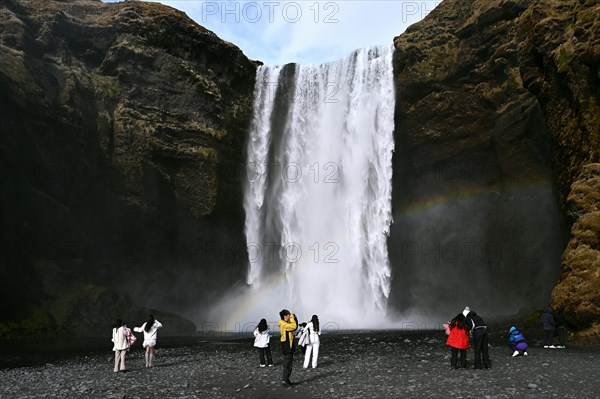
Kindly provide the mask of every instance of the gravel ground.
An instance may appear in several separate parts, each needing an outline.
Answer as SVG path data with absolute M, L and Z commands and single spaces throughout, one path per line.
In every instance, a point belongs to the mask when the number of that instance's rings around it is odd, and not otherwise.
M 104 353 L 92 352 L 87 355 L 74 355 L 37 366 L 0 369 L 0 398 L 283 398 L 395 398 L 399 397 L 422 398 L 522 398 L 597 398 L 600 391 L 600 346 L 583 346 L 571 345 L 566 349 L 542 349 L 537 342 L 529 351 L 529 356 L 510 357 L 511 351 L 499 339 L 490 346 L 492 368 L 487 370 L 462 369 L 452 371 L 449 366 L 450 350 L 446 346 L 443 332 L 408 332 L 380 331 L 367 333 L 342 332 L 322 336 L 321 352 L 318 369 L 302 369 L 302 356 L 296 354 L 291 379 L 295 384 L 291 387 L 281 386 L 282 358 L 278 346 L 272 344 L 275 367 L 258 368 L 258 354 L 253 350 L 251 338 L 222 341 L 191 341 L 186 345 L 157 348 L 153 368 L 145 369 L 142 347 L 137 344 L 126 357 L 127 373 L 112 373 L 113 355 L 110 348 Z M 468 357 L 471 366 L 473 353 L 469 350 Z

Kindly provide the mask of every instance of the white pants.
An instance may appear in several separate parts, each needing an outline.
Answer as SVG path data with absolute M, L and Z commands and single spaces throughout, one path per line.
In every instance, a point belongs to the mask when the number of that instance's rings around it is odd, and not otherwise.
M 320 343 L 319 342 L 315 342 L 315 343 L 307 345 L 306 346 L 306 350 L 304 362 L 303 367 L 307 369 L 311 355 L 311 351 L 312 353 L 312 367 L 316 369 L 317 365 L 319 350 Z
M 125 356 L 126 350 L 116 350 L 115 353 L 115 364 L 114 371 L 116 372 L 121 370 L 125 370 Z

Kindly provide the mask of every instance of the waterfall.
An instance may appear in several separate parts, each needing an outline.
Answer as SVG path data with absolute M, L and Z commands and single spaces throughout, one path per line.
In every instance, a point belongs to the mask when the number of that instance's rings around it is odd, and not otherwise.
M 395 95 L 392 68 L 392 47 L 376 47 L 356 51 L 341 61 L 320 65 L 260 66 L 257 73 L 253 119 L 248 143 L 247 176 L 245 191 L 246 233 L 249 256 L 248 282 L 251 295 L 263 294 L 262 309 L 255 313 L 271 314 L 285 307 L 296 312 L 302 321 L 308 319 L 312 314 L 346 328 L 358 328 L 366 323 L 379 324 L 385 319 L 386 301 L 390 291 L 390 267 L 388 259 L 387 242 L 391 220 L 391 186 Z

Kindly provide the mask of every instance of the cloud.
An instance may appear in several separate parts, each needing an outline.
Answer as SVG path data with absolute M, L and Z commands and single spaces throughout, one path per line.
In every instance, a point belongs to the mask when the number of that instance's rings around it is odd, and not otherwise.
M 379 45 L 391 45 L 394 37 L 400 34 L 410 25 L 422 19 L 439 4 L 441 0 L 339 0 L 335 1 L 311 0 L 282 1 L 277 0 L 238 1 L 151 0 L 165 4 L 183 11 L 199 24 L 214 32 L 221 38 L 238 46 L 249 58 L 262 61 L 268 64 L 284 64 L 289 62 L 308 63 L 326 63 L 345 57 L 355 49 Z

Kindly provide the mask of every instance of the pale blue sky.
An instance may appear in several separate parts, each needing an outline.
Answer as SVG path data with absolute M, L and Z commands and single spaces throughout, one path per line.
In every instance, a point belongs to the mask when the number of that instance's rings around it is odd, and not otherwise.
M 355 49 L 379 45 L 392 45 L 393 38 L 401 33 L 411 24 L 420 20 L 441 2 L 440 0 L 341 0 L 334 1 L 306 0 L 209 1 L 188 0 L 153 0 L 184 11 L 188 16 L 220 37 L 238 46 L 249 58 L 262 61 L 268 64 L 282 64 L 290 62 L 309 63 L 324 63 L 343 58 Z

